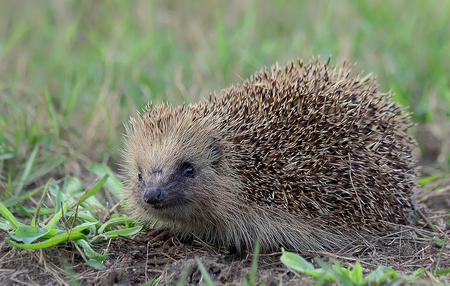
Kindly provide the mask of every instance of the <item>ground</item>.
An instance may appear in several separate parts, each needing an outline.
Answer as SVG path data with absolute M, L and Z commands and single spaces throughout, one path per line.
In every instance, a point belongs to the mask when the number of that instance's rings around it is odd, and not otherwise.
M 199 258 L 216 284 L 240 285 L 243 277 L 249 274 L 252 255 L 248 254 L 241 257 L 197 240 L 185 243 L 180 242 L 175 236 L 173 239 L 174 245 L 168 248 L 164 247 L 162 242 L 153 242 L 147 230 L 131 238 L 122 237 L 97 244 L 97 250 L 108 249 L 108 258 L 105 262 L 106 270 L 98 271 L 87 266 L 78 253 L 69 243 L 41 251 L 23 250 L 12 247 L 3 238 L 0 247 L 0 283 L 23 285 L 70 285 L 70 276 L 67 271 L 69 264 L 74 273 L 73 277 L 84 285 L 139 285 L 160 278 L 159 285 L 170 285 L 179 280 L 183 272 L 187 273 L 184 280 L 186 285 L 198 285 L 204 282 L 195 257 Z M 431 196 L 425 191 L 420 192 L 417 198 L 426 216 L 436 222 L 433 231 L 424 219 L 420 217 L 416 226 L 401 226 L 394 232 L 367 245 L 354 245 L 335 253 L 301 253 L 308 260 L 319 257 L 325 262 L 336 261 L 344 265 L 360 261 L 365 271 L 373 270 L 379 265 L 389 266 L 403 273 L 410 273 L 423 266 L 425 273 L 419 283 L 437 283 L 436 279 L 431 273 L 439 262 L 441 269 L 450 267 L 450 254 L 448 245 L 444 248 L 428 238 L 448 236 L 450 231 L 445 229 L 445 210 L 450 209 L 449 184 L 447 187 Z M 291 271 L 279 261 L 280 253 L 260 254 L 258 273 L 258 281 L 265 281 L 267 285 L 296 285 L 314 282 L 311 278 Z M 5 237 L 5 232 L 1 232 L 0 236 Z M 442 282 L 445 277 L 440 277 Z

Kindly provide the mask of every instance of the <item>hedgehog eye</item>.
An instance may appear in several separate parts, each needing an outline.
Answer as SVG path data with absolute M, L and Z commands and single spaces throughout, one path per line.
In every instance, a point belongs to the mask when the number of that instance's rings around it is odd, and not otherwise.
M 192 164 L 188 162 L 183 162 L 180 167 L 181 173 L 182 176 L 187 177 L 191 177 L 191 178 L 195 176 L 195 172 L 194 168 Z

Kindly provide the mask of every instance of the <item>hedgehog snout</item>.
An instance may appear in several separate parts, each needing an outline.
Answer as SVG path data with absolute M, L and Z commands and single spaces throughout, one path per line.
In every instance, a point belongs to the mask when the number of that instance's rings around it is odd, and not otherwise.
M 145 190 L 144 194 L 143 199 L 146 203 L 153 205 L 163 202 L 165 200 L 165 196 L 164 191 L 160 188 L 156 187 L 152 187 Z

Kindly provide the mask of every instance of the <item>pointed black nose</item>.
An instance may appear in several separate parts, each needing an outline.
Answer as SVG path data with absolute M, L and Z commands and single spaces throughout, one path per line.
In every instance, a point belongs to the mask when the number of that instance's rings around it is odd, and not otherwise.
M 165 198 L 164 193 L 161 188 L 150 188 L 145 191 L 144 196 L 143 198 L 145 202 L 153 205 L 154 204 L 161 203 Z

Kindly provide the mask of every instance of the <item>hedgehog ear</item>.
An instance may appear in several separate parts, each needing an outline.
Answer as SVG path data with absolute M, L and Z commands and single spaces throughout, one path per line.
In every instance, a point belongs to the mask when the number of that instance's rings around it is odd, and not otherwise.
M 213 164 L 217 164 L 222 156 L 223 152 L 222 147 L 215 138 L 211 137 L 209 140 L 209 147 L 212 153 L 212 157 L 214 158 Z

